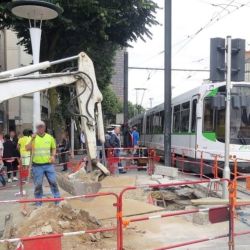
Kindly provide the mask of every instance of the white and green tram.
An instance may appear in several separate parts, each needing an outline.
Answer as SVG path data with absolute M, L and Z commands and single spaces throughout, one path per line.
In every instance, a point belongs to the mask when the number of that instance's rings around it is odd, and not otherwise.
M 176 155 L 185 156 L 185 158 L 195 160 L 200 160 L 201 156 L 201 151 L 205 163 L 211 163 L 214 159 L 215 155 L 218 155 L 219 166 L 223 167 L 224 163 L 225 124 L 225 109 L 226 105 L 225 101 L 226 89 L 225 81 L 218 83 L 206 83 L 198 87 L 176 97 L 172 101 L 172 124 L 171 131 L 172 149 Z M 231 96 L 232 94 L 231 105 L 231 132 L 230 155 L 234 158 L 238 158 L 238 172 L 250 172 L 250 83 L 246 82 L 232 83 Z M 159 154 L 163 156 L 164 146 L 164 138 L 163 134 L 164 122 L 164 104 L 161 104 L 131 119 L 128 123 L 132 126 L 137 126 L 140 133 L 140 139 L 141 145 L 149 147 L 156 148 Z M 185 168 L 194 171 L 198 170 L 198 164 L 185 164 Z M 212 172 L 212 168 L 208 167 L 204 169 L 204 173 L 208 174 Z

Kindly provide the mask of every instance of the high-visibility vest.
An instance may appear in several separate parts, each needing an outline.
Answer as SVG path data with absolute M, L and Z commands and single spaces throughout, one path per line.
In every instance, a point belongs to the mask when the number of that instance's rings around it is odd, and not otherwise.
M 52 136 L 46 133 L 42 136 L 37 135 L 32 143 L 32 154 L 33 156 L 32 161 L 33 163 L 42 164 L 50 163 L 51 154 L 51 150 L 54 149 L 56 149 L 56 145 L 55 140 Z

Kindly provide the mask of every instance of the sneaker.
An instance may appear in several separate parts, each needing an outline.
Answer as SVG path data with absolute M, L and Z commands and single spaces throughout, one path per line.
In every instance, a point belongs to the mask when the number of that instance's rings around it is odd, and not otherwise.
M 12 179 L 8 179 L 8 183 L 12 183 Z
M 17 177 L 13 177 L 13 181 L 18 181 L 18 178 Z

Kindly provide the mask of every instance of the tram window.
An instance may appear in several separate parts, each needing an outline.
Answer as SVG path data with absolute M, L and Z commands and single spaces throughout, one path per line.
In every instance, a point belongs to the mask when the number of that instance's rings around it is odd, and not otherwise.
M 190 102 L 186 102 L 181 105 L 181 132 L 188 132 L 189 130 L 189 123 L 190 107 Z
M 192 115 L 191 128 L 191 132 L 195 132 L 196 130 L 196 117 L 197 103 L 197 99 L 194 99 L 192 102 Z
M 160 114 L 161 122 L 160 127 L 161 125 L 161 133 L 164 133 L 164 111 L 161 111 Z M 171 113 L 172 115 L 172 112 Z
M 153 120 L 153 133 L 156 134 L 160 134 L 161 132 L 161 118 L 160 113 L 156 113 L 155 115 L 154 113 Z
M 179 132 L 180 130 L 180 105 L 176 105 L 178 106 L 174 106 L 173 121 L 173 132 Z
M 150 128 L 151 127 L 150 124 L 150 116 L 147 116 L 146 130 L 146 133 L 149 134 L 151 133 Z
M 214 130 L 214 111 L 211 104 L 211 98 L 206 98 L 204 101 L 204 113 L 203 130 L 205 132 L 213 132 Z
M 147 134 L 152 134 L 153 132 L 153 125 L 152 127 L 153 123 L 153 118 L 154 116 L 153 115 L 149 115 L 147 118 Z

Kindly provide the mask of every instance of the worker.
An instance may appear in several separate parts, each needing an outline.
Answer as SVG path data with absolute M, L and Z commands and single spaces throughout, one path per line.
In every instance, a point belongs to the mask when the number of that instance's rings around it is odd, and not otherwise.
M 121 131 L 120 126 L 115 126 L 115 127 L 111 135 L 109 142 L 111 147 L 114 148 L 114 157 L 120 158 L 121 145 L 120 136 Z M 126 173 L 126 172 L 123 167 L 121 162 L 119 159 L 118 163 L 118 167 L 119 173 L 123 174 Z
M 59 189 L 56 180 L 56 173 L 54 168 L 53 163 L 55 163 L 56 151 L 56 146 L 55 139 L 50 135 L 46 133 L 46 126 L 43 121 L 39 121 L 36 125 L 36 134 L 33 134 L 31 141 L 26 147 L 26 149 L 31 151 L 32 161 L 32 171 L 34 182 L 35 187 L 34 194 L 35 198 L 41 199 L 43 195 L 43 179 L 44 175 L 45 175 L 49 183 L 51 191 L 55 199 L 60 197 Z M 36 202 L 37 207 L 43 204 L 40 202 Z M 57 204 L 59 202 L 54 202 Z
M 26 145 L 28 145 L 30 143 L 31 139 L 31 137 L 28 129 L 24 129 L 23 131 L 23 135 L 18 141 L 18 148 L 20 153 L 22 166 L 24 168 L 28 168 L 30 164 L 30 151 L 27 151 L 26 149 Z

